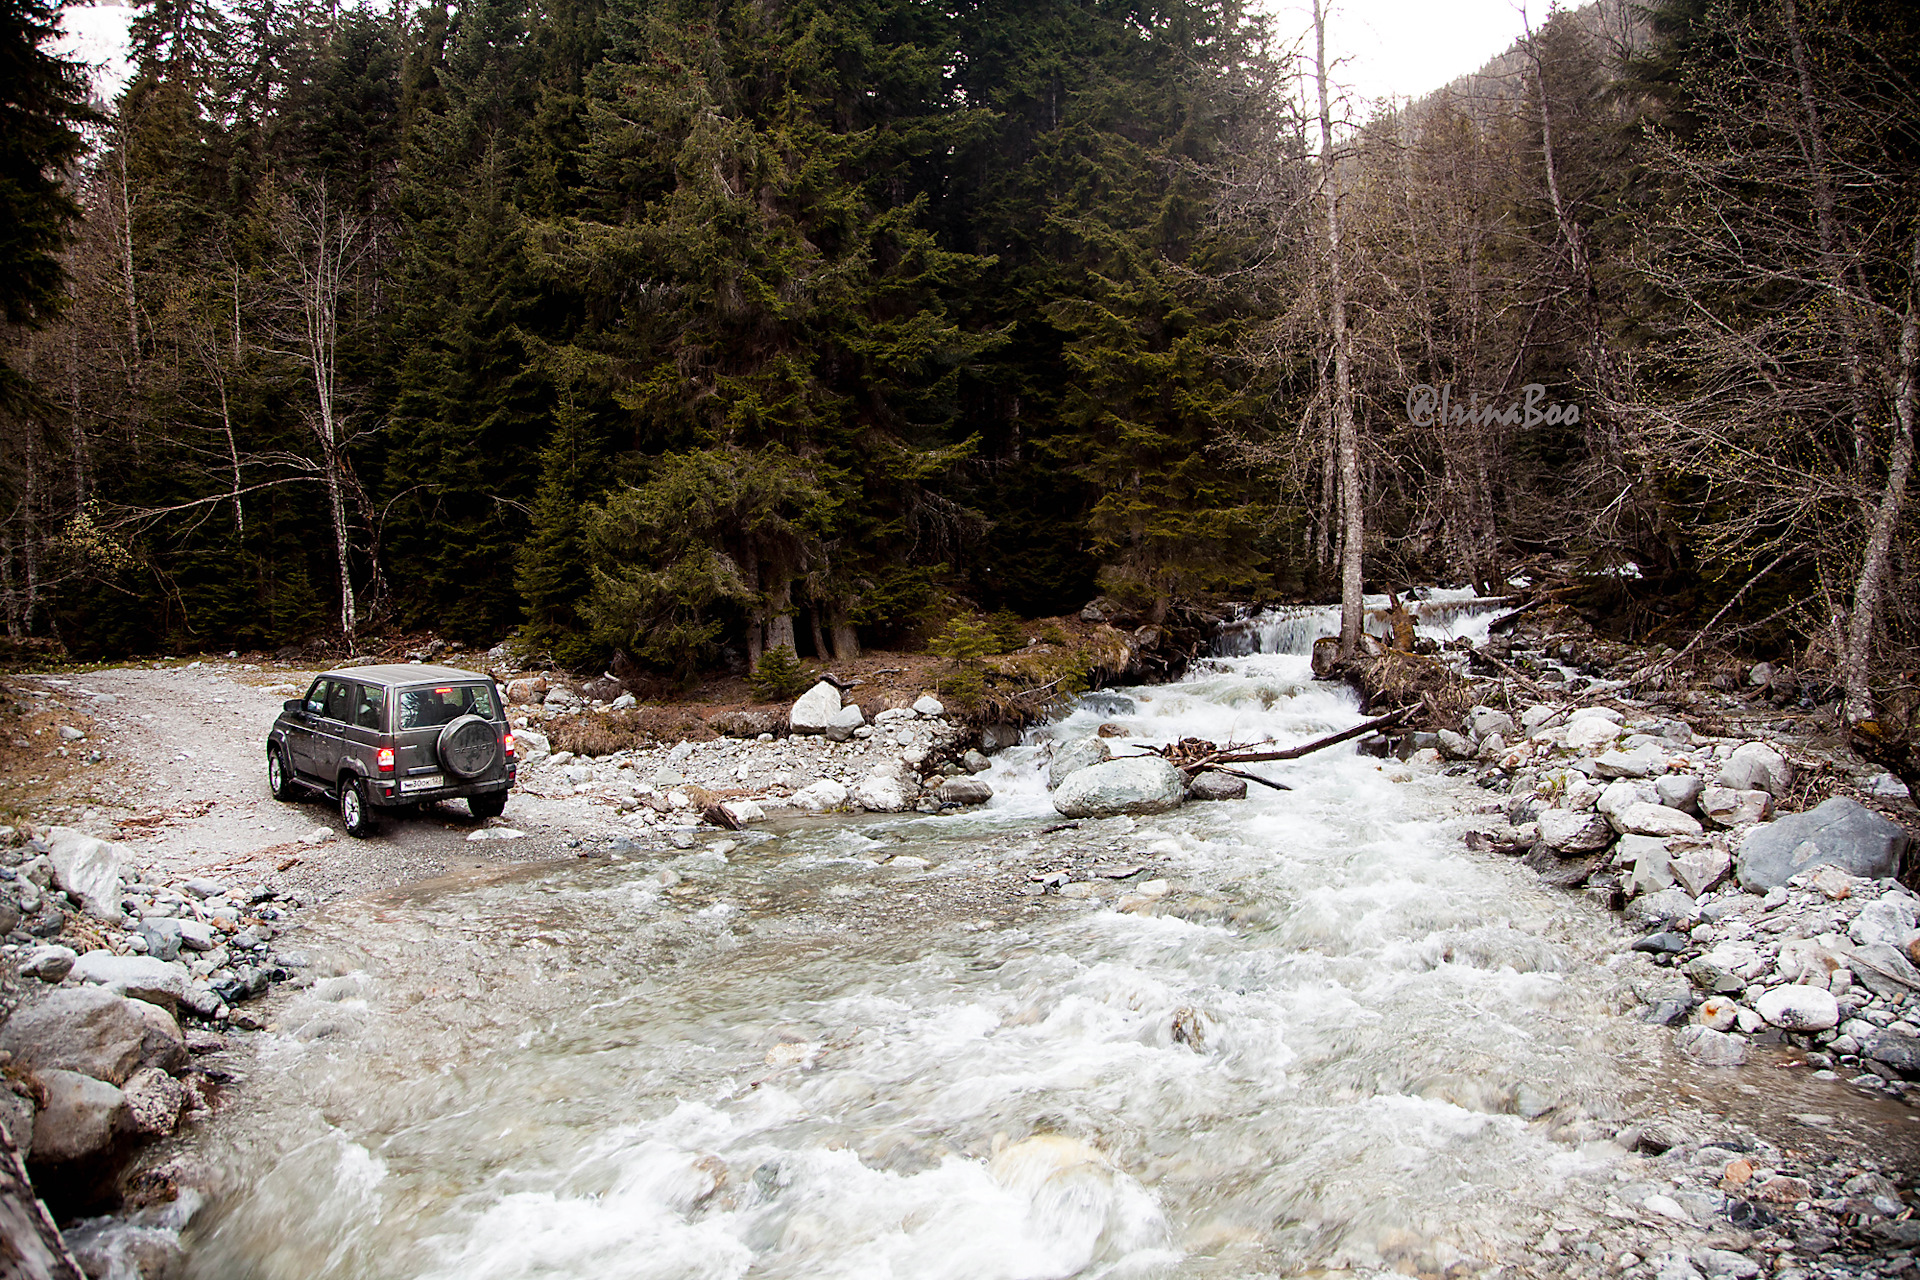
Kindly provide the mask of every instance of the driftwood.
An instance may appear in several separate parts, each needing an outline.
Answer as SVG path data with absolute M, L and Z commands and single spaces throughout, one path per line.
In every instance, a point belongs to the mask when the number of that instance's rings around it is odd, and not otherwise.
M 1181 769 L 1190 781 L 1200 773 L 1210 771 L 1226 773 L 1279 790 L 1289 790 L 1286 786 L 1231 767 L 1236 765 L 1297 759 L 1401 721 L 1419 709 L 1419 704 L 1413 704 L 1363 722 L 1348 729 L 1299 746 L 1269 751 L 1253 750 L 1271 741 L 1222 747 L 1207 740 L 1188 738 L 1164 747 L 1147 746 L 1149 752 L 1160 756 Z
M 83 1274 L 64 1241 L 44 1204 L 35 1195 L 22 1159 L 5 1127 L 0 1125 L 0 1280 L 84 1280 Z

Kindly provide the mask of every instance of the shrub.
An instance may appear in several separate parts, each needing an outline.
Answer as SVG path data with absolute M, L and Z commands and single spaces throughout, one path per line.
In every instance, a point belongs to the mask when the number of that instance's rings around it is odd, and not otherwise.
M 1020 617 L 1011 611 L 1001 610 L 990 616 L 988 623 L 998 646 L 996 652 L 1003 654 L 1013 652 L 1026 647 L 1028 641 Z
M 792 648 L 783 644 L 766 650 L 746 681 L 757 699 L 764 702 L 789 701 L 804 693 L 815 681 L 814 675 L 797 658 Z

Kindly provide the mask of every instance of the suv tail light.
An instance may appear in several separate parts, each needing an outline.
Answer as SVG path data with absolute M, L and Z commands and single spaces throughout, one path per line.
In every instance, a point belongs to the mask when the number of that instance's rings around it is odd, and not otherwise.
M 383 773 L 392 772 L 395 766 L 395 754 L 392 747 L 379 747 L 376 753 L 376 761 L 378 769 Z
M 501 740 L 503 751 L 505 756 L 510 758 L 514 756 L 515 752 L 515 743 L 513 734 L 509 731 L 503 735 Z

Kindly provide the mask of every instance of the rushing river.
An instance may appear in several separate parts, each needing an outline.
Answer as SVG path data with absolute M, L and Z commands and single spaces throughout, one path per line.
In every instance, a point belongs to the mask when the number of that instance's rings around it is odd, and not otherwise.
M 1605 962 L 1610 923 L 1510 862 L 1462 849 L 1460 817 L 1489 796 L 1461 781 L 1336 749 L 1263 771 L 1293 790 L 1053 831 L 1042 740 L 996 757 L 990 806 L 961 816 L 797 822 L 661 860 L 601 858 L 437 884 L 329 909 L 299 939 L 324 977 L 283 1004 L 236 1102 L 195 1143 L 223 1180 L 185 1238 L 196 1280 L 843 1277 L 1292 1276 L 1334 1270 L 1478 1270 L 1537 1241 L 1619 1158 L 1608 1134 L 1629 1106 L 1630 1002 Z M 1058 740 L 1117 720 L 1139 741 L 1305 741 L 1359 720 L 1352 694 L 1311 680 L 1304 652 L 1214 658 L 1174 685 L 1097 694 L 1049 731 Z M 1042 871 L 1070 863 L 1117 875 L 1092 897 L 1040 893 Z M 1317 624 L 1274 620 L 1267 646 L 1305 650 Z

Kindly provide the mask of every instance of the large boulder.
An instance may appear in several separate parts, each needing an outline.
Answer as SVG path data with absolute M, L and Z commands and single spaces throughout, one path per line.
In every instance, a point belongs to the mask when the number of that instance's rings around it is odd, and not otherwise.
M 58 1164 L 85 1160 L 98 1155 L 111 1146 L 126 1117 L 123 1091 L 113 1085 L 73 1071 L 50 1069 L 35 1073 L 45 1102 L 35 1118 L 31 1158 L 36 1164 Z
M 1156 755 L 1112 760 L 1083 768 L 1066 777 L 1053 795 L 1054 807 L 1066 817 L 1103 817 L 1124 814 L 1145 815 L 1175 809 L 1185 798 L 1188 783 L 1184 774 L 1170 762 Z
M 839 808 L 848 802 L 849 794 L 848 788 L 834 779 L 822 779 L 793 793 L 791 799 L 794 805 L 809 812 L 822 813 Z
M 98 985 L 117 994 L 155 1004 L 171 1012 L 182 1002 L 194 1003 L 191 976 L 185 966 L 144 956 L 117 956 L 105 950 L 94 950 L 81 955 L 75 963 L 71 976 L 81 982 Z
M 1776 749 L 1764 743 L 1748 742 L 1735 749 L 1729 756 L 1716 775 L 1715 785 L 1735 790 L 1764 790 L 1776 798 L 1786 795 L 1795 776 L 1792 766 Z
M 15 1064 L 29 1070 L 54 1069 L 78 1072 L 119 1086 L 141 1066 L 179 1067 L 186 1062 L 184 1039 L 172 1016 L 157 1006 L 119 996 L 96 986 L 56 990 L 39 1004 L 16 1013 L 0 1031 L 0 1048 L 12 1053 Z
M 794 703 L 789 713 L 789 724 L 792 732 L 800 734 L 823 734 L 841 709 L 841 694 L 838 688 L 828 682 L 822 681 L 812 687 Z
M 513 730 L 516 759 L 520 765 L 529 765 L 552 755 L 550 741 L 546 735 L 527 727 L 518 727 Z
M 968 777 L 945 780 L 935 791 L 935 798 L 943 803 L 971 805 L 984 803 L 992 797 L 993 792 L 990 784 L 975 778 Z
M 1107 740 L 1094 736 L 1089 736 L 1064 743 L 1055 750 L 1049 768 L 1048 784 L 1050 789 L 1058 787 L 1072 772 L 1111 760 L 1111 750 Z
M 1753 827 L 1741 843 L 1736 862 L 1737 883 L 1750 892 L 1762 893 L 1815 866 L 1835 865 L 1853 875 L 1873 879 L 1899 877 L 1910 839 L 1899 825 L 1846 797 L 1833 797 L 1810 811 L 1783 816 L 1771 823 Z
M 919 789 L 902 768 L 896 764 L 877 766 L 873 771 L 854 785 L 850 793 L 852 800 L 867 812 L 897 813 L 911 808 Z
M 49 856 L 54 870 L 54 884 L 78 901 L 88 914 L 98 919 L 117 922 L 121 917 L 121 892 L 123 883 L 137 875 L 132 851 L 129 847 L 95 838 L 73 828 L 55 827 L 48 832 Z

